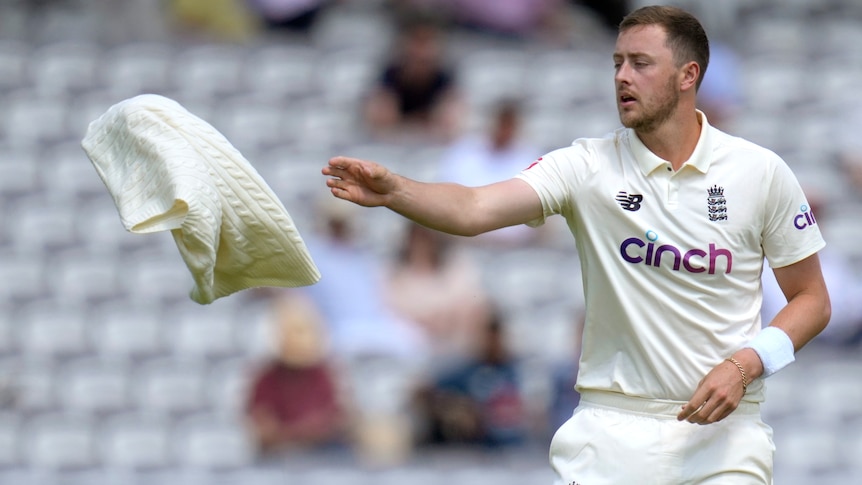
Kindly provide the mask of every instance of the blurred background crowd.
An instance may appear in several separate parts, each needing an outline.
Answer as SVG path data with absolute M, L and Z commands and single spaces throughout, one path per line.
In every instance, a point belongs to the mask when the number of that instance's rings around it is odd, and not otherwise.
M 319 169 L 337 154 L 374 159 L 408 176 L 478 185 L 510 177 L 544 153 L 580 137 L 603 135 L 617 126 L 611 58 L 617 23 L 639 0 L 0 0 L 0 446 L 0 484 L 404 484 L 550 484 L 547 447 L 553 432 L 572 413 L 583 301 L 577 253 L 563 220 L 537 229 L 514 227 L 473 238 L 450 237 L 418 227 L 383 209 L 360 209 L 330 197 Z M 712 40 L 712 59 L 700 95 L 701 107 L 716 126 L 771 148 L 788 161 L 807 192 L 828 245 L 821 256 L 833 301 L 833 323 L 797 357 L 798 363 L 769 380 L 764 414 L 776 430 L 776 484 L 862 483 L 862 214 L 862 117 L 853 106 L 862 70 L 862 4 L 857 0 L 728 0 L 720 2 L 672 1 L 698 14 Z M 200 307 L 187 298 L 192 281 L 169 234 L 131 235 L 122 229 L 114 204 L 79 145 L 89 123 L 117 102 L 141 93 L 157 93 L 176 100 L 222 132 L 258 170 L 287 206 L 324 278 L 308 288 L 248 290 Z M 764 275 L 766 321 L 784 301 L 768 269 Z

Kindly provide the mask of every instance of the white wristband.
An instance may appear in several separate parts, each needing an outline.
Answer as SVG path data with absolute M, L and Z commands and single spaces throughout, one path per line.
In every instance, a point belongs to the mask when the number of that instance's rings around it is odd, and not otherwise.
M 776 327 L 768 326 L 763 329 L 759 334 L 746 345 L 747 348 L 752 348 L 758 355 L 763 365 L 763 373 L 761 377 L 768 377 L 795 361 L 793 342 L 784 331 Z

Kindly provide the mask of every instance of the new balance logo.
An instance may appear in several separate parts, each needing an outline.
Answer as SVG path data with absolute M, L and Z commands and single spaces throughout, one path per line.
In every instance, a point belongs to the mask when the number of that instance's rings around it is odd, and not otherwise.
M 631 211 L 638 211 L 641 207 L 641 203 L 643 200 L 643 195 L 639 194 L 628 194 L 624 191 L 619 191 L 615 199 L 620 205 L 624 210 Z

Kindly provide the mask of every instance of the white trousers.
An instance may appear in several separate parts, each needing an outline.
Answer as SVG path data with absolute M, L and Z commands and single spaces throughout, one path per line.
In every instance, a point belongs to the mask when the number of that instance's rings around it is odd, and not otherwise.
M 588 391 L 582 393 L 580 403 L 573 415 L 554 435 L 550 448 L 550 462 L 559 477 L 554 485 L 772 485 L 774 447 L 771 428 L 762 421 L 758 403 L 744 402 L 728 417 L 717 423 L 701 425 L 677 421 L 676 417 L 684 402 L 639 399 L 608 392 Z

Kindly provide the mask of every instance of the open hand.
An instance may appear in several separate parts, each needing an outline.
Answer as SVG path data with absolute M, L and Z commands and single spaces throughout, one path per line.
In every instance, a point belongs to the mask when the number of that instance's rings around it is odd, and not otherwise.
M 397 188 L 397 176 L 384 167 L 373 162 L 347 157 L 333 157 L 322 170 L 322 174 L 328 176 L 326 183 L 335 197 L 369 207 L 386 205 L 389 197 Z

